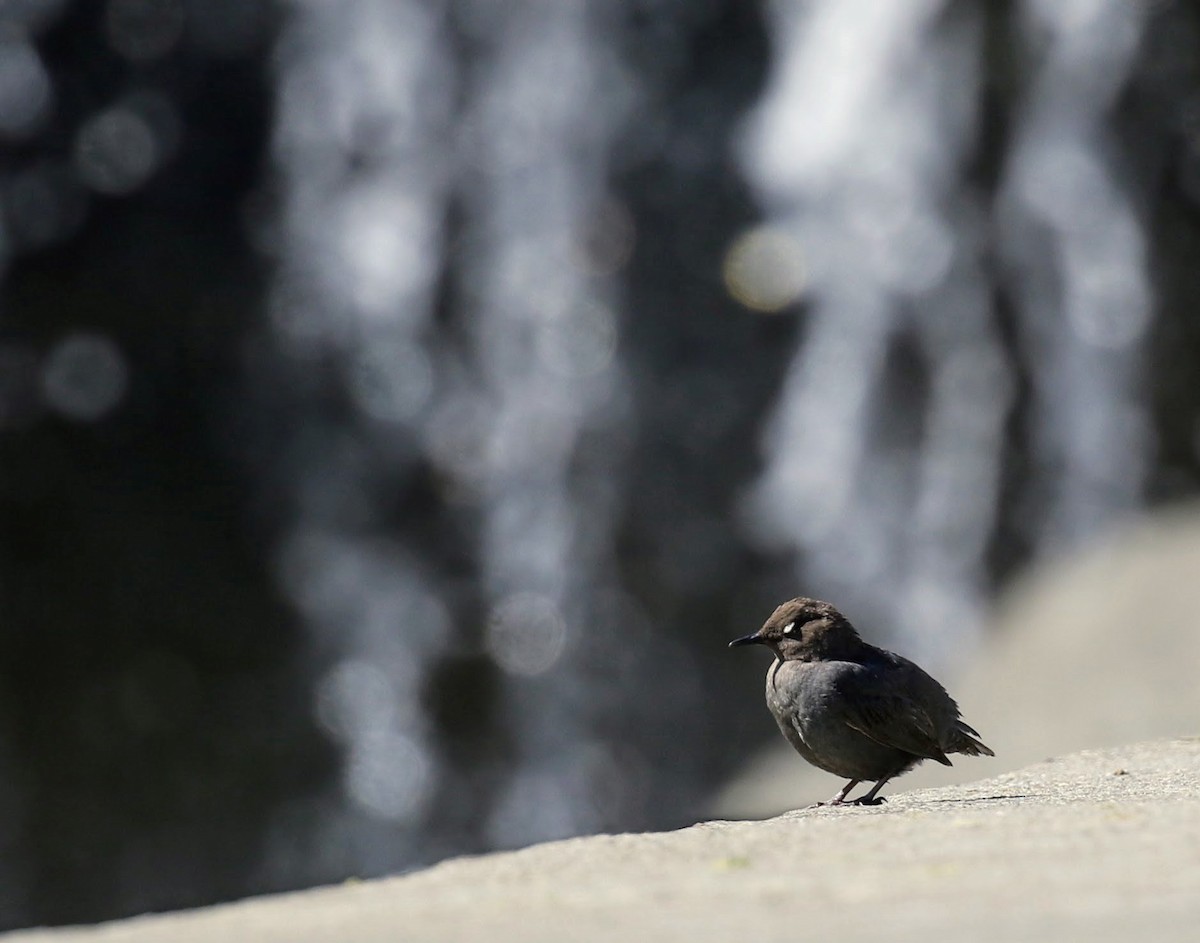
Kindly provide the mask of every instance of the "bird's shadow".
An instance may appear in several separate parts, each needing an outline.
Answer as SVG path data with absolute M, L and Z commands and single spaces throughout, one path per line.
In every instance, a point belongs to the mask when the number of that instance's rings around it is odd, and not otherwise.
M 1037 798 L 1036 794 L 1005 794 L 1001 795 L 968 797 L 956 797 L 933 799 L 927 800 L 932 803 L 945 803 L 968 804 L 996 801 L 1015 799 L 1028 799 Z
M 922 800 L 917 805 L 951 803 L 961 805 L 983 803 L 996 801 L 1030 799 L 1038 798 L 1038 794 L 1001 794 L 988 796 L 939 798 Z M 858 808 L 870 808 L 886 811 L 887 797 L 883 797 L 884 801 L 877 805 L 863 806 L 850 802 L 840 806 L 832 806 L 827 803 L 820 803 L 799 808 L 788 814 L 824 810 Z

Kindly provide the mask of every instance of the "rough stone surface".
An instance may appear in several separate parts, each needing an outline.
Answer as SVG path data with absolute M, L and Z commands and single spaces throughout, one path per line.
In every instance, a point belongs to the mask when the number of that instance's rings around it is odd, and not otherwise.
M 589 837 L 540 845 L 517 852 L 454 860 L 405 876 L 84 928 L 19 932 L 3 937 L 4 943 L 191 943 L 230 940 L 248 943 L 519 940 L 524 941 L 768 941 L 836 940 L 840 943 L 943 939 L 994 941 L 1120 940 L 1193 941 L 1200 926 L 1200 737 L 1079 753 L 973 784 L 893 795 L 883 807 L 802 809 L 768 821 L 706 823 L 674 832 Z

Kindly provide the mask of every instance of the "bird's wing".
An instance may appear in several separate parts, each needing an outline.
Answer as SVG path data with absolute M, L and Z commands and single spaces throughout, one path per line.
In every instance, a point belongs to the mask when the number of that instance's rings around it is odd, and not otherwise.
M 911 686 L 916 679 L 859 670 L 842 674 L 834 684 L 837 692 L 836 707 L 844 723 L 865 736 L 887 747 L 902 750 L 913 755 L 951 765 L 939 741 L 937 725 L 927 709 L 905 693 L 906 683 Z M 917 681 L 919 687 L 925 686 Z

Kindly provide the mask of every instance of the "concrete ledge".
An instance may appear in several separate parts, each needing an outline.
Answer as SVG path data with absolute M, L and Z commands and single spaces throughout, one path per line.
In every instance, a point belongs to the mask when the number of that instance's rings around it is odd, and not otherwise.
M 796 941 L 995 940 L 1116 940 L 1195 941 L 1200 923 L 1200 737 L 1075 754 L 968 785 L 895 794 L 882 807 L 802 810 L 761 822 L 712 822 L 669 833 L 597 836 L 550 843 L 514 852 L 454 860 L 402 877 L 265 898 L 189 912 L 150 916 L 95 927 L 22 931 L 0 937 L 7 943 L 291 943 L 491 941 Z

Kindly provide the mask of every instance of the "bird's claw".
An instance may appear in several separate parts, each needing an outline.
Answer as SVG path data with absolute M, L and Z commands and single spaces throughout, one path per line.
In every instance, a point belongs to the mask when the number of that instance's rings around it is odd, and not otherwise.
M 838 806 L 852 804 L 854 804 L 847 800 L 841 795 L 836 795 L 829 800 L 816 802 L 806 808 L 814 808 Z
M 876 806 L 884 803 L 887 801 L 886 797 L 878 796 L 871 799 L 863 797 L 850 801 L 849 804 L 863 806 Z

